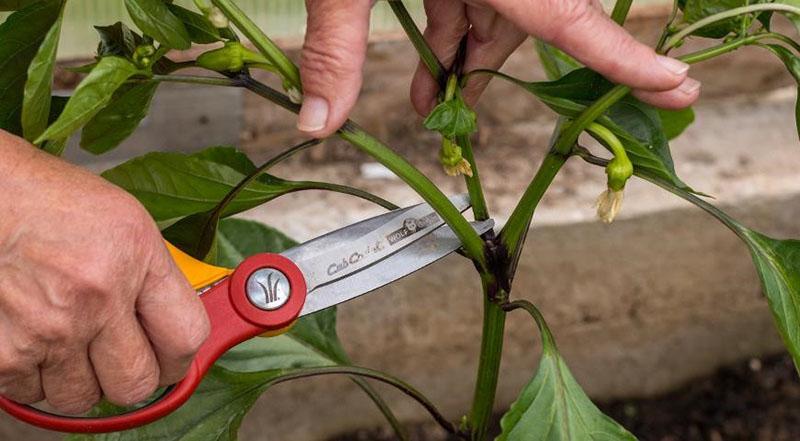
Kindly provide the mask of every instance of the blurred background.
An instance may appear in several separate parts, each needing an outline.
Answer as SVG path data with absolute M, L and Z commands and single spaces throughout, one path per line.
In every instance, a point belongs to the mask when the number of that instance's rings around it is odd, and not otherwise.
M 608 227 L 595 220 L 593 201 L 606 187 L 603 170 L 572 160 L 549 191 L 538 212 L 514 287 L 515 295 L 535 302 L 549 321 L 564 356 L 582 386 L 609 413 L 645 441 L 740 440 L 777 441 L 800 439 L 800 382 L 786 357 L 745 247 L 723 227 L 689 205 L 639 180 L 629 184 L 621 217 Z M 671 145 L 677 172 L 688 184 L 715 197 L 715 202 L 751 227 L 775 238 L 800 237 L 800 151 L 794 119 L 796 85 L 779 61 L 757 48 L 744 50 L 692 67 L 692 75 L 703 82 L 703 96 L 695 107 L 696 123 Z M 477 362 L 481 314 L 480 286 L 469 263 L 454 256 L 383 290 L 385 294 L 358 299 L 340 308 L 339 333 L 356 364 L 386 371 L 421 389 L 455 421 L 468 409 Z M 302 139 L 294 128 L 295 117 L 242 90 L 164 84 L 154 100 L 150 116 L 122 147 L 98 158 L 82 151 L 74 139 L 64 157 L 98 172 L 144 152 L 155 150 L 189 152 L 215 145 L 237 145 L 258 163 Z M 418 60 L 384 1 L 375 6 L 363 89 L 353 119 L 410 159 L 448 193 L 463 192 L 463 181 L 445 176 L 437 159 L 439 139 L 426 131 L 408 102 L 408 88 Z M 543 157 L 555 118 L 547 108 L 516 86 L 494 81 L 477 107 L 479 130 L 473 140 L 491 211 L 502 226 Z M 360 391 L 344 379 L 315 379 L 280 385 L 268 391 L 244 423 L 241 440 L 392 440 L 380 414 Z M 376 193 L 400 205 L 415 203 L 419 198 L 377 164 L 342 142 L 332 140 L 275 168 L 275 175 L 346 183 Z M 299 241 L 379 212 L 377 208 L 341 195 L 307 193 L 290 195 L 244 214 L 278 228 Z M 92 58 L 98 40 L 92 26 L 128 21 L 121 0 L 70 0 L 59 54 L 63 65 L 78 65 Z M 496 411 L 502 413 L 535 372 L 539 355 L 538 331 L 526 316 L 510 315 Z M 301 0 L 240 0 L 239 3 L 297 61 L 304 31 L 305 11 Z M 670 12 L 671 1 L 636 1 L 626 27 L 641 41 L 654 45 Z M 445 439 L 416 404 L 387 389 L 389 402 L 417 441 Z M 532 43 L 527 41 L 502 70 L 525 80 L 545 80 Z M 0 440 L 48 441 L 59 437 L 26 428 L 0 415 Z M 60 93 L 68 94 L 81 78 L 61 69 L 57 75 Z M 421 0 L 405 1 L 421 28 L 425 26 Z M 696 51 L 710 43 L 696 39 L 680 51 Z M 195 48 L 174 58 L 190 59 L 208 48 Z M 791 24 L 776 20 L 775 26 L 792 33 Z M 277 86 L 268 74 L 258 78 Z

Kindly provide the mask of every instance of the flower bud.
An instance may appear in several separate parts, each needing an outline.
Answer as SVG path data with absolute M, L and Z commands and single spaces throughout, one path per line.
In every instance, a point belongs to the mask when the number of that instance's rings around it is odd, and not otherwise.
M 439 156 L 444 170 L 447 175 L 454 177 L 462 174 L 471 177 L 474 175 L 470 164 L 467 160 L 463 158 L 461 147 L 447 137 L 442 137 L 442 146 L 439 152 Z
M 137 67 L 141 69 L 146 69 L 150 67 L 152 63 L 152 56 L 156 54 L 156 48 L 151 44 L 144 44 L 137 47 L 133 53 L 132 60 Z
M 621 191 L 624 189 L 627 182 L 633 174 L 633 165 L 627 156 L 615 156 L 608 164 L 606 167 L 606 173 L 608 177 L 608 187 L 615 191 Z
M 214 6 L 215 7 L 208 8 L 205 12 L 207 18 L 212 25 L 219 29 L 223 29 L 228 28 L 230 24 L 228 18 L 224 14 L 218 7 Z
M 251 65 L 268 65 L 269 61 L 261 55 L 248 49 L 239 42 L 228 42 L 221 48 L 207 52 L 199 56 L 196 62 L 198 66 L 211 70 L 219 72 L 234 72 L 242 70 L 245 67 Z

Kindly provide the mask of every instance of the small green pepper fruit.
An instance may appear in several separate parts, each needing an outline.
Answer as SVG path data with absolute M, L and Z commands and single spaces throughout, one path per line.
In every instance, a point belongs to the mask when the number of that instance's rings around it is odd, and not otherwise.
M 439 156 L 445 172 L 449 176 L 455 177 L 462 174 L 471 177 L 474 175 L 470 164 L 462 155 L 462 149 L 453 141 L 446 137 L 442 137 L 442 146 L 439 152 Z
M 221 48 L 209 51 L 199 56 L 195 63 L 199 66 L 211 70 L 219 72 L 234 72 L 242 70 L 244 67 L 254 65 L 269 65 L 269 61 L 261 55 L 248 49 L 239 42 L 228 42 Z

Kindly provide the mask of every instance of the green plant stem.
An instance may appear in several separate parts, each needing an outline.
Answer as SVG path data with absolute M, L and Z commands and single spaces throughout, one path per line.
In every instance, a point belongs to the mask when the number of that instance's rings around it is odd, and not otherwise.
M 529 313 L 536 322 L 543 340 L 543 347 L 546 348 L 550 347 L 555 349 L 557 346 L 555 340 L 543 316 L 537 307 L 532 303 L 526 300 L 518 300 L 501 304 L 501 306 L 504 311 L 509 312 L 520 309 L 524 310 Z
M 617 0 L 611 15 L 612 20 L 619 24 L 619 25 L 623 25 L 626 19 L 632 4 L 632 0 Z
M 404 181 L 434 208 L 461 241 L 465 252 L 480 268 L 486 269 L 486 258 L 483 247 L 483 241 L 467 221 L 444 194 L 422 173 L 405 159 L 390 148 L 369 134 L 349 119 L 337 133 L 339 137 L 371 156 L 389 169 Z M 240 85 L 284 108 L 295 113 L 299 113 L 299 106 L 291 102 L 287 96 L 249 77 L 239 77 Z
M 679 0 L 673 0 L 673 5 L 671 13 L 667 23 L 660 37 L 656 47 L 656 52 L 661 53 L 666 42 L 670 35 L 670 31 L 677 16 L 679 9 Z
M 357 377 L 352 377 L 352 381 L 356 384 L 367 394 L 387 420 L 399 441 L 408 441 L 408 437 L 407 433 L 400 423 L 396 416 L 392 410 L 382 397 L 365 379 Z
M 261 51 L 280 72 L 282 78 L 287 81 L 299 91 L 302 91 L 302 87 L 299 70 L 296 66 L 252 20 L 235 4 L 233 0 L 212 0 L 212 3 L 220 9 L 225 15 L 250 41 L 253 45 Z
M 334 366 L 332 367 L 326 367 L 303 369 L 297 369 L 291 373 L 270 382 L 268 384 L 273 385 L 292 380 L 319 376 L 334 375 L 348 375 L 372 379 L 392 386 L 419 403 L 433 418 L 441 427 L 449 433 L 454 434 L 458 433 L 456 426 L 451 422 L 440 412 L 436 406 L 421 393 L 411 386 L 404 382 L 394 377 L 384 373 L 368 369 L 349 366 Z M 260 373 L 238 373 L 241 377 L 264 375 Z
M 471 410 L 468 419 L 472 441 L 484 441 L 493 413 L 504 339 L 506 314 L 496 302 L 493 297 L 507 297 L 506 293 L 502 290 L 498 291 L 495 285 L 486 277 L 482 277 L 484 294 L 482 336 L 478 370 Z
M 388 168 L 403 180 L 434 208 L 437 212 L 447 223 L 461 241 L 468 257 L 474 261 L 479 268 L 487 270 L 487 263 L 483 241 L 466 220 L 443 193 L 423 174 L 404 158 L 370 135 L 353 122 L 349 121 L 338 132 L 339 136 L 366 153 Z
M 436 56 L 433 51 L 427 43 L 424 37 L 401 0 L 390 0 L 388 3 L 419 55 L 421 60 L 425 65 L 442 90 L 444 90 L 447 82 L 447 70 Z
M 349 186 L 325 182 L 307 181 L 297 181 L 292 184 L 296 185 L 298 190 L 321 190 L 334 192 L 348 195 L 360 198 L 373 203 L 391 211 L 400 208 L 396 205 L 384 199 L 363 190 Z
M 710 24 L 740 15 L 763 11 L 770 11 L 785 12 L 800 15 L 800 8 L 785 4 L 773 3 L 766 3 L 764 4 L 756 4 L 732 9 L 706 17 L 682 29 L 667 39 L 661 51 L 662 53 L 666 52 L 680 44 L 682 40 L 698 30 Z
M 765 39 L 775 39 L 791 45 L 795 50 L 800 51 L 800 44 L 781 34 L 769 32 L 771 33 L 763 33 L 736 39 L 713 47 L 677 57 L 679 59 L 690 64 L 692 64 L 707 60 L 735 50 L 743 46 L 750 45 Z
M 469 135 L 461 135 L 457 137 L 457 143 L 462 149 L 462 157 L 469 162 L 473 173 L 471 177 L 465 175 L 465 181 L 472 204 L 472 209 L 475 219 L 479 221 L 489 219 L 490 217 L 481 182 L 478 168 L 475 159 L 471 139 Z

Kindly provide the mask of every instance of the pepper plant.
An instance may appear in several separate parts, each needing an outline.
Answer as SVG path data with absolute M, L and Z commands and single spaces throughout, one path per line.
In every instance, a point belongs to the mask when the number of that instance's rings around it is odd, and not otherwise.
M 477 116 L 462 99 L 461 90 L 475 75 L 492 75 L 516 84 L 559 115 L 546 156 L 502 229 L 479 237 L 449 200 L 426 176 L 386 144 L 350 120 L 335 134 L 387 167 L 436 209 L 463 242 L 461 254 L 472 262 L 481 281 L 484 316 L 474 400 L 459 421 L 449 421 L 421 392 L 388 374 L 352 365 L 336 335 L 336 311 L 331 309 L 300 320 L 286 336 L 248 341 L 230 351 L 213 369 L 192 399 L 173 415 L 147 427 L 116 434 L 71 436 L 70 440 L 236 440 L 238 427 L 258 397 L 276 383 L 321 375 L 345 375 L 363 389 L 385 415 L 401 440 L 407 438 L 392 412 L 369 381 L 391 384 L 421 404 L 454 439 L 485 440 L 490 429 L 502 350 L 506 314 L 518 310 L 529 313 L 541 332 L 542 354 L 538 370 L 502 419 L 498 440 L 635 440 L 635 436 L 597 409 L 572 376 L 541 313 L 533 303 L 514 297 L 513 279 L 537 205 L 565 163 L 574 156 L 607 171 L 606 190 L 598 201 L 598 215 L 609 223 L 620 209 L 626 181 L 634 175 L 689 201 L 721 221 L 749 247 L 780 334 L 796 365 L 800 367 L 800 241 L 769 238 L 740 224 L 676 175 L 668 143 L 694 121 L 692 110 L 660 111 L 630 96 L 628 87 L 615 85 L 543 42 L 536 43 L 550 82 L 529 82 L 490 70 L 463 72 L 458 61 L 449 70 L 436 58 L 400 0 L 388 2 L 426 66 L 441 86 L 440 103 L 423 122 L 427 128 L 442 134 L 438 153 L 447 175 L 462 175 L 474 206 L 472 214 L 478 221 L 490 217 L 469 135 L 477 130 Z M 60 32 L 68 0 L 0 0 L 0 10 L 14 11 L 0 27 L 0 128 L 18 134 L 54 155 L 61 155 L 70 137 L 80 131 L 80 146 L 97 155 L 115 148 L 138 127 L 160 85 L 168 82 L 244 89 L 296 114 L 304 92 L 297 67 L 232 0 L 197 0 L 191 10 L 167 0 L 123 0 L 136 30 L 119 23 L 97 25 L 100 40 L 95 61 L 74 70 L 87 74 L 69 99 L 52 94 Z M 165 237 L 193 256 L 230 268 L 253 252 L 281 252 L 295 242 L 266 225 L 230 217 L 289 193 L 311 189 L 325 189 L 364 198 L 392 210 L 394 204 L 360 190 L 328 183 L 287 180 L 268 174 L 270 168 L 284 159 L 324 141 L 307 140 L 259 166 L 233 147 L 211 147 L 193 154 L 151 152 L 104 172 L 102 176 L 138 197 L 161 228 Z M 677 57 L 688 63 L 699 63 L 748 46 L 760 47 L 778 57 L 800 85 L 800 45 L 795 38 L 771 30 L 771 22 L 784 16 L 800 26 L 800 0 L 677 0 L 655 50 L 666 55 L 692 37 L 713 40 L 709 48 Z M 280 80 L 283 91 L 269 87 L 250 75 L 254 70 L 268 70 Z M 194 45 L 205 45 L 195 60 L 174 62 L 171 51 L 188 49 Z M 633 0 L 617 0 L 611 18 L 623 25 Z M 584 133 L 610 152 L 608 159 L 584 146 L 580 137 Z M 96 407 L 94 414 L 121 411 L 107 402 Z

